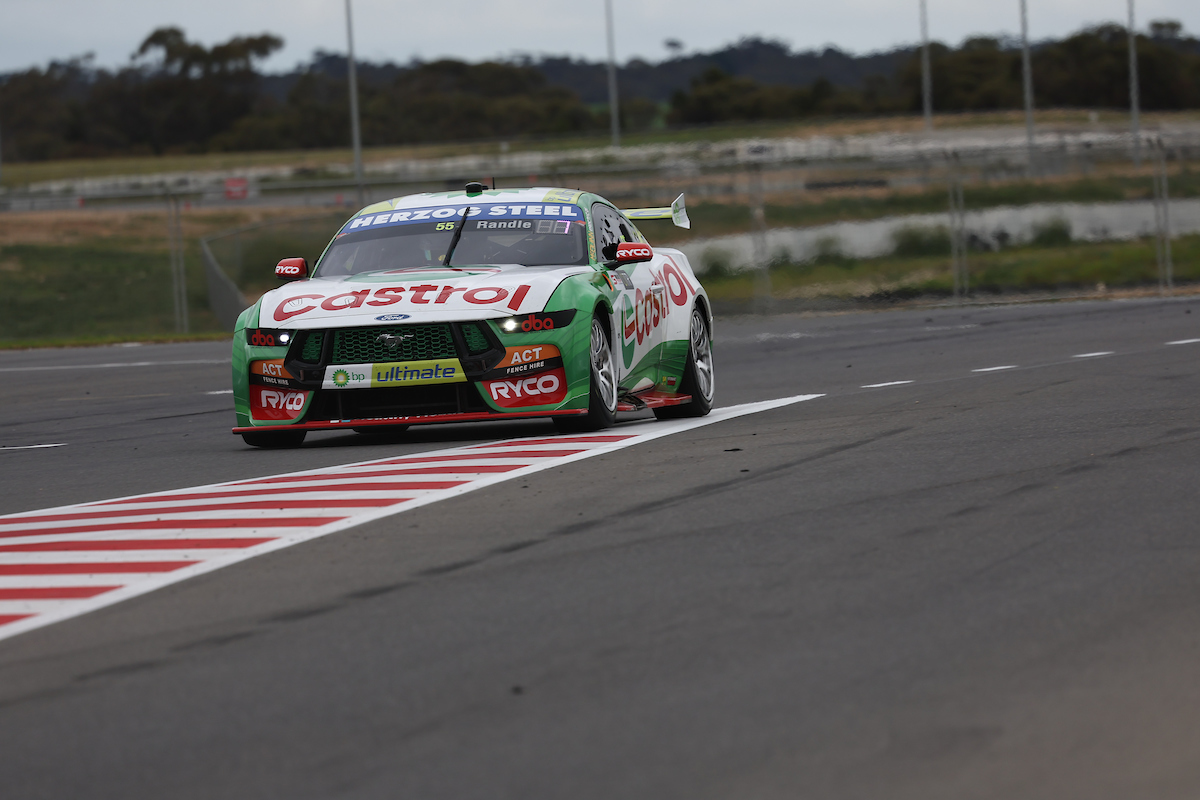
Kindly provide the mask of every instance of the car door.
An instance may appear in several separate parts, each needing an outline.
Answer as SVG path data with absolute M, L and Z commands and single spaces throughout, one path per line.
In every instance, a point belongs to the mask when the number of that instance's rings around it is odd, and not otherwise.
M 609 271 L 618 292 L 615 305 L 614 336 L 613 348 L 617 363 L 619 385 L 623 391 L 635 392 L 650 388 L 658 381 L 659 361 L 664 333 L 662 314 L 663 287 L 652 268 L 653 260 Z M 619 243 L 644 241 L 630 222 L 610 205 L 598 202 L 592 205 L 592 220 L 600 261 L 608 261 L 614 257 L 616 247 Z

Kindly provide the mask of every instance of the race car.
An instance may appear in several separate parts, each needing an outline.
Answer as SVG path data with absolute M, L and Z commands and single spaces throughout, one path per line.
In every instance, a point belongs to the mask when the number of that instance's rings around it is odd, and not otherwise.
M 311 270 L 304 258 L 284 258 L 275 271 L 286 284 L 267 293 L 237 319 L 232 351 L 232 377 L 237 425 L 232 431 L 255 447 L 297 447 L 311 430 L 395 431 L 416 424 L 550 417 L 562 431 L 598 430 L 614 424 L 617 412 L 650 409 L 660 418 L 703 416 L 711 410 L 714 393 L 711 304 L 683 252 L 650 245 L 634 223 L 640 219 L 668 219 L 689 228 L 683 194 L 669 207 L 621 211 L 599 195 L 561 188 L 490 189 L 473 182 L 464 191 L 410 195 L 370 205 L 351 217 L 333 238 Z

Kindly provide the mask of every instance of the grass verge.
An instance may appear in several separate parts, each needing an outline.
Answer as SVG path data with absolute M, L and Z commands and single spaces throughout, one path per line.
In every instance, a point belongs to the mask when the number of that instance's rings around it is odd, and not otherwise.
M 1072 292 L 1080 290 L 1101 291 L 1158 285 L 1154 242 L 1150 239 L 1130 242 L 1078 243 L 1055 247 L 1030 246 L 968 255 L 969 292 L 979 299 L 1011 292 Z M 925 297 L 948 297 L 954 291 L 949 255 L 854 259 L 832 256 L 806 264 L 779 263 L 770 269 L 772 298 L 788 300 L 835 300 L 868 303 L 893 302 Z M 700 276 L 709 295 L 717 302 L 752 303 L 756 297 L 757 275 L 750 271 L 734 273 L 711 273 Z M 1177 238 L 1173 243 L 1175 281 L 1182 283 L 1200 281 L 1200 234 Z

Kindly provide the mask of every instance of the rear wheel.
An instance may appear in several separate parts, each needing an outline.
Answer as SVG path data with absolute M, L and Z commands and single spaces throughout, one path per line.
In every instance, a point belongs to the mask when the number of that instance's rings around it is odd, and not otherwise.
M 691 402 L 676 406 L 669 406 L 653 410 L 657 419 L 671 419 L 706 416 L 711 410 L 715 387 L 715 380 L 711 341 L 707 323 L 700 307 L 696 306 L 692 311 L 689 332 L 689 351 L 680 391 L 684 394 L 690 394 L 692 398 Z
M 590 376 L 589 407 L 587 416 L 555 417 L 553 421 L 559 430 L 565 432 L 593 431 L 611 426 L 615 421 L 617 402 L 617 387 L 616 372 L 606 326 L 601 316 L 595 315 L 592 321 L 589 350 Z
M 247 445 L 267 449 L 278 449 L 299 447 L 305 439 L 307 431 L 303 430 L 287 430 L 283 431 L 257 431 L 240 434 Z

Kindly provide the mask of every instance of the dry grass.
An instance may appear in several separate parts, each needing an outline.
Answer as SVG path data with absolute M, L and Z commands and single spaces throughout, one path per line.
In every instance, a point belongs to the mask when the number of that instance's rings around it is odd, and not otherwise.
M 284 166 L 320 171 L 335 166 L 345 168 L 353 161 L 349 147 L 323 150 L 212 153 L 80 159 L 4 164 L 3 185 L 13 187 L 44 181 L 123 175 L 143 175 L 172 172 L 231 171 L 241 168 Z M 878 133 L 920 133 L 924 128 L 920 114 L 885 117 L 735 124 L 626 134 L 623 141 L 628 145 L 684 141 L 720 141 L 735 138 L 761 138 L 858 135 Z M 501 152 L 499 140 L 398 146 L 371 147 L 364 150 L 364 162 L 371 163 L 397 159 L 424 159 L 457 155 Z M 1126 125 L 1128 116 L 1121 112 L 1099 111 L 1096 123 L 1091 122 L 1088 110 L 1049 110 L 1036 112 L 1036 123 L 1044 129 Z M 1021 111 L 934 115 L 935 130 L 1023 125 L 1025 119 Z M 608 146 L 608 132 L 541 139 L 514 139 L 507 143 L 511 152 L 561 150 L 575 148 Z M 1142 117 L 1145 129 L 1200 121 L 1200 112 L 1146 113 Z
M 65 211 L 8 212 L 0 215 L 0 247 L 26 244 L 43 245 L 67 245 L 118 242 L 131 247 L 165 251 L 167 247 L 167 215 L 165 210 L 131 210 L 81 209 Z M 230 228 L 272 220 L 311 216 L 314 210 L 307 207 L 286 207 L 253 206 L 240 209 L 189 209 L 182 212 L 183 233 L 186 240 L 192 240 Z

